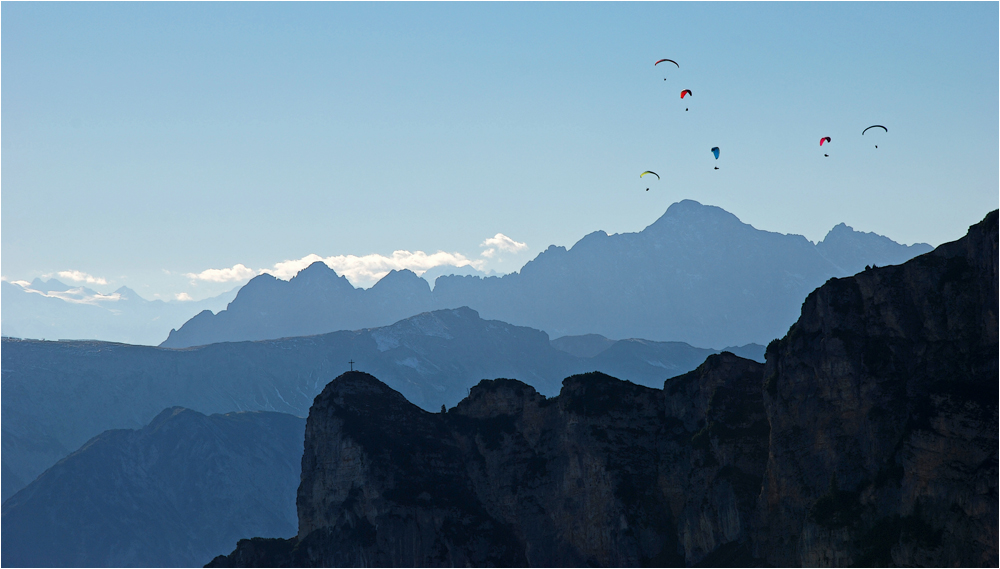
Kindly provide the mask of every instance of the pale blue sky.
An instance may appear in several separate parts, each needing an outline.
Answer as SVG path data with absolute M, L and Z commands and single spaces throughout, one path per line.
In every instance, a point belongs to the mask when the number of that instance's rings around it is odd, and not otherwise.
M 241 264 L 255 271 L 307 256 L 391 255 L 394 250 L 458 253 L 500 272 L 515 270 L 550 244 L 569 246 L 590 231 L 637 232 L 685 197 L 724 208 L 758 228 L 820 239 L 838 222 L 905 242 L 949 242 L 998 205 L 998 3 L 555 3 L 551 4 L 307 3 L 4 3 L 2 8 L 2 275 L 10 281 L 74 270 L 105 279 L 104 292 L 125 284 L 148 298 L 206 297 L 246 281 L 210 282 L 183 276 Z M 481 243 L 500 232 L 528 248 L 483 258 Z M 890 128 L 878 141 L 861 129 L 876 122 Z M 648 168 L 663 178 L 648 184 L 637 175 Z M 679 61 L 678 68 L 651 65 L 664 56 Z M 722 148 L 717 172 L 709 148 Z M 689 103 L 678 98 L 683 87 L 695 92 Z M 821 136 L 833 137 L 829 150 L 817 146 Z

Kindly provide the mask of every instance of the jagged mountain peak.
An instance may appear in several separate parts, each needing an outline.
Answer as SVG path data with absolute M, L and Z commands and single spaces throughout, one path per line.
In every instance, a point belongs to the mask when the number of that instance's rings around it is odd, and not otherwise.
M 339 288 L 349 288 L 353 290 L 354 288 L 344 276 L 339 275 L 323 261 L 316 261 L 298 272 L 295 276 L 290 279 L 289 283 L 300 286 L 335 285 Z
M 52 292 L 52 291 L 61 292 L 67 291 L 75 287 L 66 284 L 56 279 L 49 279 L 45 281 L 37 277 L 32 280 L 28 288 L 45 293 Z
M 396 293 L 405 292 L 430 292 L 430 286 L 428 282 L 409 269 L 403 269 L 401 270 L 392 270 L 372 286 L 371 290 L 383 291 Z
M 113 294 L 119 294 L 119 300 L 131 300 L 146 301 L 146 299 L 142 298 L 137 292 L 125 286 L 122 286 L 115 290 Z
M 705 205 L 690 199 L 685 199 L 671 205 L 662 216 L 644 230 L 659 230 L 674 227 L 678 225 L 690 227 L 699 227 L 723 225 L 731 225 L 735 227 L 745 226 L 750 228 L 749 224 L 744 224 L 737 216 L 717 206 Z

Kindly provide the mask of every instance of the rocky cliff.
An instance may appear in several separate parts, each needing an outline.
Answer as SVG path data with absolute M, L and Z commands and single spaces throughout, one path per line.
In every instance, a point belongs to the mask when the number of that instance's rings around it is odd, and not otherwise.
M 724 547 L 748 555 L 747 538 L 755 503 L 744 489 L 760 487 L 766 458 L 767 425 L 759 386 L 762 364 L 724 353 L 711 356 L 697 371 L 669 380 L 665 390 L 647 388 L 597 373 L 567 377 L 559 396 L 549 400 L 524 383 L 507 379 L 480 382 L 458 406 L 445 413 L 425 413 L 370 375 L 358 372 L 345 374 L 329 384 L 310 410 L 298 499 L 299 535 L 290 541 L 244 540 L 232 555 L 215 559 L 214 565 L 242 564 L 286 566 L 429 565 L 517 566 L 674 565 L 699 561 Z
M 898 266 L 868 270 L 846 279 L 833 279 L 806 298 L 800 318 L 785 337 L 768 347 L 765 377 L 765 401 L 772 430 L 768 464 L 754 549 L 775 565 L 897 565 L 966 566 L 997 565 L 998 547 L 998 333 L 997 212 L 993 212 L 961 239 Z
M 997 566 L 998 466 L 997 212 L 993 212 L 962 239 L 899 266 L 868 270 L 851 278 L 833 279 L 806 298 L 800 319 L 784 338 L 769 345 L 766 366 L 725 353 L 709 357 L 696 371 L 668 380 L 660 391 L 594 373 L 567 378 L 558 397 L 548 399 L 516 380 L 483 381 L 453 409 L 437 414 L 422 411 L 369 375 L 351 372 L 330 383 L 315 400 L 307 424 L 302 483 L 298 491 L 299 535 L 289 540 L 242 540 L 231 555 L 214 559 L 212 566 L 426 565 L 740 565 L 819 566 L 874 565 Z

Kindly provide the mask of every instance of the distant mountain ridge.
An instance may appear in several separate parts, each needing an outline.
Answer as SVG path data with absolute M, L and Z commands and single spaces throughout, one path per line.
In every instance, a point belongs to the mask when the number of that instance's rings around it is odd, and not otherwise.
M 180 406 L 206 414 L 263 409 L 305 416 L 316 394 L 354 360 L 354 367 L 372 371 L 418 406 L 431 411 L 456 404 L 481 378 L 518 377 L 546 395 L 558 392 L 560 380 L 574 373 L 599 370 L 642 384 L 661 384 L 665 378 L 691 370 L 716 351 L 683 344 L 630 340 L 619 341 L 594 358 L 580 358 L 552 347 L 545 332 L 482 318 L 469 308 L 421 313 L 385 327 L 255 342 L 223 343 L 180 350 L 89 341 L 49 342 L 3 339 L 0 432 L 3 458 L 3 496 L 4 500 L 89 439 L 107 429 L 140 428 L 166 407 Z M 763 347 L 758 345 L 734 349 L 748 350 L 762 360 Z
M 180 325 L 203 310 L 222 310 L 236 295 L 236 289 L 208 299 L 188 302 L 153 300 L 146 300 L 133 290 L 123 286 L 109 294 L 103 294 L 86 287 L 69 285 L 54 279 L 44 280 L 37 278 L 28 284 L 7 282 L 0 283 L 3 300 L 0 327 L 4 336 L 23 338 L 48 339 L 97 339 L 146 345 L 156 345 L 162 342 L 171 328 Z
M 816 246 L 801 236 L 759 231 L 722 209 L 686 199 L 671 206 L 661 218 L 640 232 L 609 235 L 600 230 L 587 235 L 569 249 L 552 245 L 516 273 L 488 278 L 455 275 L 438 277 L 432 291 L 425 281 L 408 270 L 392 272 L 368 290 L 356 289 L 321 262 L 312 264 L 286 283 L 264 274 L 249 281 L 226 310 L 218 313 L 202 312 L 169 335 L 160 346 L 179 348 L 225 341 L 269 339 L 385 325 L 422 311 L 469 306 L 487 317 L 543 330 L 554 337 L 594 333 L 614 338 L 643 338 L 659 341 L 682 341 L 712 347 L 767 342 L 784 334 L 794 321 L 805 295 L 830 278 L 848 276 L 870 264 L 893 265 L 931 250 L 929 244 L 901 245 L 872 233 L 860 233 L 840 223 Z
M 176 406 L 159 413 L 148 425 L 136 430 L 110 430 L 99 434 L 2 504 L 3 567 L 199 567 L 220 553 L 229 552 L 233 541 L 248 533 L 272 537 L 289 537 L 296 534 L 295 495 L 299 481 L 305 419 L 274 412 L 251 412 L 209 416 Z

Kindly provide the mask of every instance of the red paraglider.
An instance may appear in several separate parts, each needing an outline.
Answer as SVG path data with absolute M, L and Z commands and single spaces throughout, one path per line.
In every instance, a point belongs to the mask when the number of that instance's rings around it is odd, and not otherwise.
M 684 99 L 686 95 L 690 95 L 693 96 L 693 94 L 690 89 L 686 89 L 682 91 L 681 90 L 680 97 L 682 99 Z
M 831 142 L 831 137 L 827 136 L 828 137 L 822 137 L 820 140 L 820 146 L 823 146 L 824 142 L 829 143 Z
M 675 64 L 679 69 L 679 65 L 676 61 L 669 59 L 660 59 L 654 63 L 654 67 L 655 66 L 662 62 L 669 62 Z

